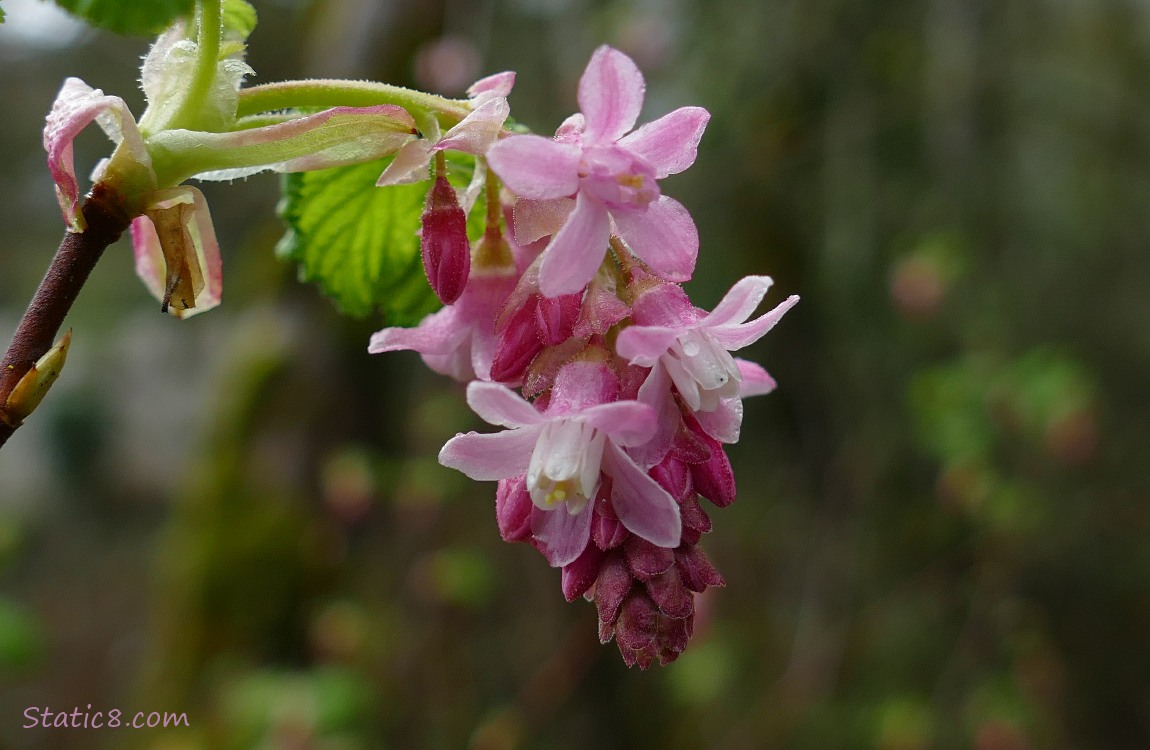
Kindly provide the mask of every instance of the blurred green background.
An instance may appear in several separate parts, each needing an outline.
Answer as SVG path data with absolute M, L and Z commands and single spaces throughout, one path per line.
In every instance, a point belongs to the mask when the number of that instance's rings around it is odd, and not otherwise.
M 126 242 L 110 249 L 70 316 L 76 335 L 66 372 L 45 403 L 0 453 L 0 748 L 572 749 L 1129 748 L 1150 746 L 1150 426 L 1146 388 L 1150 371 L 1150 4 L 1140 0 L 710 0 L 317 0 L 253 0 L 262 20 L 250 43 L 256 83 L 300 76 L 366 77 L 456 93 L 481 74 L 516 68 L 515 117 L 547 134 L 574 108 L 575 83 L 592 49 L 604 41 L 632 54 L 649 78 L 645 120 L 690 103 L 714 113 L 695 168 L 664 183 L 694 214 L 704 243 L 691 293 L 707 309 L 742 275 L 771 273 L 779 291 L 804 300 L 749 353 L 780 380 L 778 393 L 748 402 L 743 441 L 730 450 L 741 494 L 702 543 L 729 583 L 700 600 L 696 639 L 673 666 L 628 672 L 613 646 L 597 645 L 593 606 L 562 601 L 558 575 L 528 546 L 502 544 L 493 519 L 493 489 L 436 465 L 437 448 L 456 431 L 481 428 L 455 384 L 427 372 L 414 354 L 366 355 L 367 338 L 381 320 L 349 321 L 275 258 L 277 178 L 205 187 L 225 257 L 223 307 L 183 323 L 165 316 L 134 276 Z M 3 0 L 8 19 L 0 34 L 0 337 L 6 343 L 60 236 L 61 224 L 39 139 L 43 119 L 64 76 L 75 75 L 143 110 L 135 70 L 148 42 L 91 31 L 59 18 L 40 0 Z M 86 707 L 188 712 L 190 730 L 21 730 L 26 706 Z M 76 143 L 82 174 L 108 149 L 95 127 Z

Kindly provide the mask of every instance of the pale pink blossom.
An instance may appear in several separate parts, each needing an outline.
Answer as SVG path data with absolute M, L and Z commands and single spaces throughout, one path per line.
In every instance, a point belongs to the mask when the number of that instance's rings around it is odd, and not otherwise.
M 634 365 L 663 368 L 688 407 L 694 412 L 716 412 L 725 400 L 770 392 L 775 383 L 763 369 L 753 363 L 738 361 L 728 353 L 750 345 L 764 336 L 799 299 L 795 294 L 760 317 L 747 321 L 772 284 L 770 277 L 752 276 L 741 279 L 709 314 L 692 306 L 680 287 L 672 284 L 658 284 L 641 293 L 633 306 L 633 324 L 618 334 L 616 353 Z
M 449 440 L 440 453 L 440 462 L 477 480 L 494 481 L 525 475 L 527 490 L 535 507 L 544 511 L 537 527 L 533 522 L 532 534 L 551 564 L 558 567 L 571 563 L 584 551 L 590 538 L 593 503 L 603 473 L 611 479 L 610 501 L 615 514 L 628 530 L 658 546 L 678 547 L 681 533 L 679 510 L 674 498 L 631 459 L 624 449 L 647 441 L 655 430 L 655 415 L 649 406 L 633 401 L 605 402 L 605 364 L 578 361 L 564 368 L 558 377 L 545 413 L 506 387 L 495 383 L 472 382 L 467 388 L 468 405 L 487 422 L 509 429 L 495 434 L 466 433 Z
M 656 180 L 684 170 L 694 162 L 698 144 L 710 115 L 700 107 L 683 107 L 632 132 L 643 102 L 645 83 L 641 73 L 630 57 L 605 45 L 595 51 L 581 79 L 577 95 L 581 113 L 567 120 L 553 139 L 532 135 L 511 135 L 492 146 L 486 155 L 492 168 L 520 200 L 545 201 L 575 197 L 573 207 L 553 236 L 540 269 L 540 284 L 544 295 L 553 296 L 577 292 L 592 278 L 603 259 L 611 233 L 619 234 L 633 252 L 659 275 L 675 282 L 690 278 L 698 251 L 698 234 L 692 218 L 680 203 L 661 194 Z M 531 213 L 555 224 L 555 214 L 535 207 Z

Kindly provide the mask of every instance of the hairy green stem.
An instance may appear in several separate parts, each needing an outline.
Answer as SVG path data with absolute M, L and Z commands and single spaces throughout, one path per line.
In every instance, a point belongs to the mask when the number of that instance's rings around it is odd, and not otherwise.
M 240 90 L 237 117 L 242 117 L 275 111 L 297 108 L 326 108 L 338 106 L 363 107 L 391 104 L 405 108 L 410 112 L 428 112 L 434 114 L 442 126 L 453 125 L 470 113 L 471 107 L 466 101 L 450 99 L 393 85 L 366 81 L 353 81 L 326 79 L 311 79 L 271 83 L 250 87 Z

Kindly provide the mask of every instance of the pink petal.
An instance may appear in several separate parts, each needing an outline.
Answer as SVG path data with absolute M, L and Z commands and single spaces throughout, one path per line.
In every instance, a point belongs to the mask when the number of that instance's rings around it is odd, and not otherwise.
M 694 413 L 695 417 L 705 432 L 720 442 L 729 444 L 736 443 L 739 438 L 743 413 L 743 406 L 741 398 L 727 398 L 719 400 L 719 405 L 713 412 L 701 411 Z M 740 391 L 740 396 L 745 395 Z
M 177 182 L 192 176 L 202 180 L 231 180 L 269 170 L 280 172 L 301 172 L 359 163 L 394 153 L 415 136 L 415 120 L 403 109 L 392 104 L 368 107 L 336 107 L 311 115 L 267 126 L 224 133 L 181 130 L 162 131 L 150 137 L 151 148 L 189 155 L 169 168 L 163 179 Z
M 497 522 L 501 536 L 506 542 L 516 542 L 525 541 L 531 536 L 530 523 L 530 514 L 534 507 L 525 483 L 525 478 L 521 476 L 499 481 L 496 494 L 496 510 Z
M 644 97 L 645 85 L 642 73 L 628 56 L 619 51 L 604 45 L 594 52 L 581 78 L 578 89 L 578 103 L 585 118 L 584 143 L 593 144 L 616 141 L 633 127 L 641 109 Z
M 645 367 L 653 367 L 658 360 L 673 344 L 682 330 L 677 328 L 631 325 L 621 331 L 617 337 L 616 348 L 618 355 L 633 364 Z
M 415 139 L 402 146 L 377 180 L 376 185 L 381 187 L 395 185 L 412 184 L 429 179 L 429 166 L 432 148 L 426 139 Z
M 630 454 L 641 467 L 648 468 L 661 462 L 671 448 L 681 420 L 680 413 L 673 396 L 670 379 L 664 367 L 656 364 L 640 387 L 637 397 L 641 403 L 649 404 L 655 411 L 657 428 L 650 439 L 630 450 Z
M 697 147 L 710 117 L 709 112 L 701 107 L 683 107 L 641 127 L 620 139 L 619 144 L 630 151 L 642 157 L 653 166 L 658 179 L 682 172 L 693 164 L 697 156 Z
M 485 77 L 475 82 L 467 91 L 468 97 L 472 99 L 475 106 L 479 106 L 488 99 L 494 97 L 507 97 L 511 92 L 516 79 L 516 73 L 512 71 L 506 71 Z
M 477 155 L 483 155 L 497 139 L 509 114 L 509 106 L 506 98 L 498 97 L 487 101 L 467 115 L 462 121 L 447 131 L 442 138 L 435 146 L 435 150 L 450 149 Z
M 164 294 L 165 278 L 165 263 L 157 233 L 151 220 L 144 214 L 133 220 L 130 226 L 130 232 L 137 275 L 157 300 L 162 300 Z
M 495 143 L 487 152 L 487 159 L 491 168 L 517 196 L 543 200 L 564 197 L 575 193 L 578 187 L 578 165 L 581 152 L 577 147 L 560 143 L 538 135 L 514 135 Z
M 93 89 L 78 78 L 67 78 L 62 86 L 47 118 L 43 136 L 43 144 L 48 156 L 48 165 L 56 186 L 57 198 L 70 231 L 83 231 L 85 224 L 79 206 L 80 190 L 75 173 L 73 150 L 73 140 L 86 126 L 95 120 L 117 144 L 125 142 L 135 161 L 150 172 L 151 161 L 135 122 L 121 97 L 106 96 L 99 90 Z
M 647 206 L 646 210 L 618 210 L 611 212 L 620 234 L 635 254 L 649 265 L 654 272 L 669 281 L 681 282 L 690 279 L 694 268 L 699 246 L 698 232 L 690 215 L 680 203 L 664 195 Z
M 580 420 L 607 434 L 615 444 L 628 447 L 645 443 L 653 436 L 657 428 L 656 413 L 652 406 L 636 401 L 619 401 L 587 407 L 579 416 Z
M 769 375 L 765 369 L 756 363 L 741 359 L 734 358 L 742 377 L 739 396 L 743 398 L 758 395 L 765 395 L 776 389 L 777 384 L 773 377 Z M 736 441 L 723 441 L 727 443 Z
M 514 477 L 526 473 L 530 459 L 542 426 L 532 426 L 489 434 L 472 433 L 460 434 L 448 441 L 440 451 L 438 459 L 442 465 L 459 470 L 472 479 L 480 481 L 490 481 Z
M 539 272 L 540 291 L 546 296 L 553 297 L 579 292 L 594 276 L 605 256 L 610 232 L 609 213 L 604 205 L 580 192 L 577 198 L 575 208 L 562 228 L 553 238 L 543 254 Z
M 678 505 L 672 496 L 638 466 L 619 448 L 608 442 L 605 447 L 603 458 L 603 468 L 612 477 L 613 483 L 611 501 L 617 516 L 628 530 L 658 546 L 675 548 L 680 544 L 681 522 Z
M 799 301 L 798 295 L 792 295 L 788 299 L 760 317 L 747 323 L 716 326 L 708 329 L 719 345 L 730 351 L 734 351 L 749 345 L 758 340 L 774 327 L 784 314 Z
M 733 286 L 711 312 L 699 321 L 700 326 L 714 326 L 743 323 L 748 319 L 762 301 L 773 282 L 769 276 L 749 276 L 741 279 Z
M 536 507 L 532 510 L 531 519 L 532 533 L 539 549 L 552 567 L 563 567 L 575 561 L 587 548 L 590 537 L 592 507 L 589 503 L 579 514 L 573 516 L 568 513 L 565 504 L 546 512 Z
M 514 240 L 521 245 L 529 244 L 543 237 L 555 234 L 561 229 L 576 204 L 571 198 L 560 198 L 548 200 L 534 200 L 520 197 L 514 204 Z
M 460 345 L 466 334 L 466 328 L 458 325 L 456 320 L 457 314 L 455 309 L 449 306 L 427 316 L 414 328 L 395 327 L 382 329 L 371 336 L 368 349 L 369 353 L 379 353 L 403 350 L 413 350 L 425 355 L 446 355 Z
M 467 386 L 467 401 L 472 410 L 485 421 L 496 426 L 517 427 L 539 424 L 548 421 L 546 417 L 538 412 L 532 405 L 506 386 L 497 383 L 474 381 Z

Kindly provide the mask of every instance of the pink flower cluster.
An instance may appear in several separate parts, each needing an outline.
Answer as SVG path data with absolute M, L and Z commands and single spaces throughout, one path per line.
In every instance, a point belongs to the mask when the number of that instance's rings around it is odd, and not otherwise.
M 722 445 L 739 439 L 743 397 L 770 392 L 776 384 L 762 367 L 730 354 L 760 339 L 799 298 L 793 296 L 758 318 L 751 318 L 772 282 L 764 275 L 741 279 L 710 313 L 695 307 L 679 284 L 693 275 L 699 234 L 686 208 L 660 191 L 659 180 L 690 167 L 709 116 L 704 109 L 686 106 L 635 130 L 646 84 L 634 63 L 621 52 L 604 46 L 595 51 L 577 89 L 581 112 L 565 121 L 554 138 L 505 133 L 479 153 L 504 187 L 503 233 L 496 220 L 466 258 L 427 258 L 430 279 L 449 279 L 451 303 L 413 329 L 386 328 L 373 336 L 369 351 L 417 350 L 431 369 L 467 382 L 467 404 L 501 432 L 458 434 L 441 449 L 440 462 L 477 480 L 498 481 L 495 510 L 503 539 L 532 543 L 553 567 L 562 568 L 562 592 L 569 601 L 583 595 L 596 603 L 603 643 L 614 638 L 627 665 L 668 664 L 684 650 L 693 630 L 694 595 L 724 582 L 698 544 L 712 525 L 699 497 L 723 508 L 735 499 L 735 480 Z M 458 245 L 426 236 L 440 224 L 424 221 L 425 247 Z M 436 144 L 411 148 L 423 166 Z

